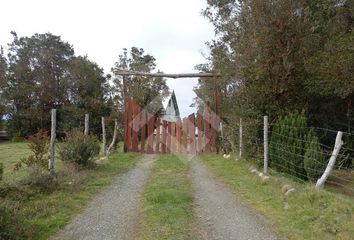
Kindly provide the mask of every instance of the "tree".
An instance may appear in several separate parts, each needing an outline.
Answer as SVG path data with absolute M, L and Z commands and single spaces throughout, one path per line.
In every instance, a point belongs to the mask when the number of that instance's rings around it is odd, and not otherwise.
M 79 56 L 72 59 L 69 66 L 68 85 L 68 90 L 69 94 L 66 103 L 58 114 L 59 120 L 59 127 L 64 131 L 70 131 L 74 126 L 78 127 L 83 121 L 83 117 L 85 113 L 90 113 L 90 132 L 99 135 L 101 132 L 101 116 L 105 116 L 109 114 L 111 110 L 111 106 L 107 101 L 107 97 L 109 93 L 110 89 L 107 78 L 104 75 L 103 69 L 101 68 L 95 63 L 89 60 L 86 56 L 84 57 Z
M 48 113 L 51 108 L 57 108 L 65 104 L 68 98 L 69 65 L 74 55 L 74 50 L 70 44 L 62 41 L 60 37 L 49 33 L 43 34 L 35 34 L 30 37 L 18 37 L 16 33 L 12 32 L 14 38 L 13 42 L 9 44 L 9 63 L 8 76 L 4 92 L 5 97 L 12 102 L 11 121 L 12 130 L 20 133 L 21 135 L 35 132 L 39 128 L 44 128 L 49 125 L 49 115 Z
M 350 126 L 354 124 L 353 103 L 354 86 L 353 73 L 353 46 L 354 0 L 274 0 L 270 1 L 256 0 L 238 1 L 234 0 L 220 1 L 222 0 L 208 1 L 208 6 L 203 12 L 204 16 L 215 26 L 216 37 L 209 45 L 211 52 L 207 71 L 219 72 L 226 77 L 220 81 L 222 99 L 221 114 L 225 119 L 230 112 L 235 116 L 230 122 L 236 122 L 235 118 L 242 117 L 245 123 L 256 119 L 260 119 L 262 115 L 269 115 L 271 122 L 291 112 L 304 110 L 310 124 L 325 127 L 348 131 L 352 131 Z M 208 83 L 202 79 L 196 91 L 206 99 L 213 99 L 213 93 Z M 331 141 L 319 135 L 320 141 Z M 253 131 L 251 138 L 257 137 L 257 131 Z M 346 128 L 335 124 L 345 122 Z M 262 128 L 258 123 L 258 129 Z
M 166 80 L 160 77 L 129 76 L 125 79 L 127 80 L 127 85 L 128 95 L 138 104 L 142 107 L 146 107 L 151 112 L 160 115 L 163 108 L 162 103 L 163 99 L 167 97 L 168 91 L 168 87 L 166 84 Z M 121 100 L 123 95 L 123 89 L 122 80 L 117 72 L 117 70 L 121 69 L 138 71 L 151 73 L 155 69 L 156 65 L 155 63 L 156 59 L 152 55 L 146 54 L 142 48 L 132 47 L 128 57 L 128 53 L 127 49 L 123 49 L 123 54 L 119 55 L 119 60 L 115 64 L 113 71 L 115 72 L 115 80 L 116 88 Z

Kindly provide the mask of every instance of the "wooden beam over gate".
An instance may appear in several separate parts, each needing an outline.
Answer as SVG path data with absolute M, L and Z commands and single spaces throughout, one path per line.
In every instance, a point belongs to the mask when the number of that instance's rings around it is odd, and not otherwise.
M 114 71 L 117 75 L 126 76 L 132 76 L 130 75 L 139 76 L 154 77 L 158 77 L 175 78 L 173 79 L 182 78 L 190 78 L 209 77 L 218 77 L 222 76 L 220 74 L 212 73 L 180 73 L 176 74 L 156 73 L 151 73 L 134 71 L 121 69 L 118 69 Z

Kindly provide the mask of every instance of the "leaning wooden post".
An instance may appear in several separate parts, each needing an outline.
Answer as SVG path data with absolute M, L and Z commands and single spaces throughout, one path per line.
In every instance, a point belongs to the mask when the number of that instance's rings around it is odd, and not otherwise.
M 342 139 L 342 135 L 344 134 L 340 131 L 338 131 L 335 142 L 335 145 L 331 156 L 327 166 L 322 176 L 318 180 L 316 183 L 315 188 L 317 190 L 319 190 L 323 188 L 325 182 L 329 176 L 335 164 L 336 160 L 336 159 L 343 144 Z
M 242 120 L 240 117 L 239 126 L 239 155 L 240 159 L 242 157 L 243 149 L 243 131 L 242 124 Z
M 85 125 L 84 134 L 87 135 L 88 135 L 89 131 L 89 115 L 87 112 L 85 115 Z
M 102 141 L 103 155 L 105 156 L 107 155 L 106 142 L 106 132 L 105 125 L 105 121 L 104 117 L 101 117 L 102 125 Z
M 48 170 L 49 168 L 50 173 L 54 173 L 54 166 L 55 152 L 55 148 L 56 130 L 56 109 L 52 109 L 51 112 L 51 130 L 50 147 L 50 157 L 48 165 Z
M 268 170 L 268 116 L 264 116 L 264 147 L 264 168 L 263 173 L 266 174 L 267 174 Z
M 114 146 L 116 141 L 117 135 L 118 124 L 118 120 L 116 119 L 115 118 L 114 131 L 112 141 L 107 150 L 106 153 L 107 157 L 110 153 L 110 152 Z

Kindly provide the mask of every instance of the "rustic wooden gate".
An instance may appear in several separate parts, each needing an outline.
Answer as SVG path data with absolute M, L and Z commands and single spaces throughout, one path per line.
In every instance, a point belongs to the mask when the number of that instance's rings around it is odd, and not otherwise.
M 124 150 L 127 152 L 139 152 L 151 154 L 158 153 L 180 153 L 195 154 L 203 152 L 216 152 L 216 144 L 217 132 L 219 128 L 219 117 L 206 108 L 202 113 L 192 114 L 176 122 L 169 122 L 156 117 L 132 101 L 132 99 L 126 98 L 126 107 L 124 119 Z

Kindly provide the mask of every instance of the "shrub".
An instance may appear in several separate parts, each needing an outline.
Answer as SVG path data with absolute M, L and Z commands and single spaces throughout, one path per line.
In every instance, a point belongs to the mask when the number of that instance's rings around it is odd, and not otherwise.
M 31 167 L 32 169 L 41 170 L 45 170 L 47 169 L 49 156 L 48 154 L 49 148 L 49 138 L 46 131 L 42 130 L 39 130 L 36 134 L 29 136 L 28 141 L 28 146 L 29 148 L 32 152 L 32 154 L 26 158 L 21 159 L 18 163 L 16 163 L 14 170 L 19 170 L 22 166 L 24 163 L 27 167 Z
M 278 120 L 274 126 L 271 137 L 270 146 L 269 152 L 271 161 L 278 170 L 288 173 L 292 175 L 296 175 L 302 178 L 306 178 L 306 173 L 304 167 L 304 140 L 306 136 L 307 129 L 306 128 L 307 124 L 307 120 L 303 113 L 301 114 L 297 113 L 293 113 L 288 115 L 285 117 Z
M 0 163 L 0 182 L 2 180 L 3 174 L 3 163 Z
M 76 129 L 68 133 L 64 141 L 60 147 L 59 152 L 60 156 L 63 161 L 71 162 L 77 164 L 81 166 L 88 166 L 92 163 L 94 158 L 99 154 L 100 146 L 97 138 L 93 136 L 87 136 L 82 133 L 82 131 Z
M 27 227 L 26 227 L 22 217 L 18 215 L 17 211 L 8 206 L 0 202 L 0 239 L 31 239 L 31 233 Z
M 314 181 L 319 178 L 322 174 L 326 166 L 326 160 L 321 148 L 318 138 L 313 130 L 311 130 L 308 134 L 306 138 L 305 150 L 304 157 L 304 167 L 306 171 L 307 177 L 312 181 Z

